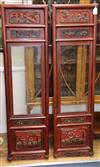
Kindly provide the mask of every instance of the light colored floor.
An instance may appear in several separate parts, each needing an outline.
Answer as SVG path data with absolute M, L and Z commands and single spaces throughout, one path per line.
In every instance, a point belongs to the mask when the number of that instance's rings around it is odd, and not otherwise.
M 5 167 L 9 167 L 13 166 L 11 167 L 18 166 L 23 167 L 24 165 L 24 167 L 28 165 L 31 166 L 31 165 L 33 166 L 37 166 L 38 164 L 40 165 L 41 163 L 41 165 L 45 164 L 66 163 L 82 162 L 85 161 L 83 162 L 92 161 L 100 161 L 100 139 L 96 140 L 94 140 L 94 155 L 91 157 L 69 157 L 59 158 L 55 159 L 53 156 L 53 149 L 51 148 L 50 147 L 49 158 L 48 160 L 31 160 L 27 161 L 29 160 L 25 161 L 27 160 L 20 161 L 16 161 L 8 162 L 6 157 L 6 153 L 5 156 L 1 156 L 0 161 L 1 167 L 7 166 Z

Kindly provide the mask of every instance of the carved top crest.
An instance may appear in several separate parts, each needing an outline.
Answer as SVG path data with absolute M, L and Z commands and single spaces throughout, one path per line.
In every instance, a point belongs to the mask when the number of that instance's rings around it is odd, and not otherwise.
M 43 13 L 42 10 L 15 10 L 17 11 L 13 10 L 9 10 L 8 13 L 8 17 L 7 15 L 8 19 L 7 19 L 9 24 L 40 24 L 41 22 L 41 18 Z
M 58 10 L 57 15 L 58 13 L 58 18 L 57 19 L 58 21 L 56 22 L 61 23 L 89 23 L 90 21 L 90 11 L 86 10 L 83 11 L 79 10 Z

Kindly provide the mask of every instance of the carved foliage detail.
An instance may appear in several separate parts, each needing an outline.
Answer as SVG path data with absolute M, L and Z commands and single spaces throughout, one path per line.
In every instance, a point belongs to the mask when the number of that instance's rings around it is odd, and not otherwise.
M 32 149 L 41 148 L 42 144 L 42 140 L 40 139 L 42 139 L 42 135 L 41 130 L 34 130 L 30 131 L 26 131 L 22 132 L 23 131 L 19 132 L 21 131 L 16 132 L 16 148 L 17 150 L 22 149 Z
M 62 118 L 61 121 L 63 123 L 82 123 L 86 121 L 86 118 L 81 117 L 79 118 Z
M 67 145 L 74 144 L 84 144 L 86 139 L 86 129 L 81 127 L 82 128 L 62 128 L 61 131 L 61 146 L 64 147 Z
M 9 19 L 9 23 L 12 24 L 39 24 L 40 22 L 40 16 L 41 12 L 36 10 L 30 10 L 32 11 L 28 10 L 23 10 L 25 11 L 19 10 L 21 11 L 15 10 L 17 11 L 10 11 L 9 13 L 9 17 L 8 17 Z
M 15 120 L 15 122 L 14 123 L 18 126 L 31 125 L 41 125 L 42 124 L 42 120 Z
M 13 38 L 19 38 L 17 39 L 22 38 L 40 38 L 41 32 L 40 34 L 40 30 L 11 30 L 10 33 L 10 37 Z
M 83 23 L 81 22 L 86 23 L 90 22 L 90 15 L 89 11 L 74 10 L 58 10 L 58 17 L 59 23 L 76 23 L 74 22 L 79 23 Z
M 62 29 L 60 33 L 61 33 L 61 38 L 70 38 L 77 37 L 77 38 L 81 37 L 79 38 L 84 37 L 89 37 L 90 35 L 89 30 L 87 29 L 76 29 L 78 30 L 72 29 L 68 30 Z

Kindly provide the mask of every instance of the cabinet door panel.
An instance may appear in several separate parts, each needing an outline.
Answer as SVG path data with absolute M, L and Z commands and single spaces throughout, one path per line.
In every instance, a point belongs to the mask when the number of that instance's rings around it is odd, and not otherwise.
M 69 148 L 78 147 L 80 146 L 80 143 L 82 147 L 87 146 L 87 144 L 89 141 L 88 142 L 89 138 L 89 127 L 81 126 L 75 126 L 73 127 L 66 127 L 68 128 L 63 127 L 58 129 L 58 132 L 60 136 L 59 136 L 61 140 L 60 143 L 60 148 L 65 148 L 65 147 Z M 88 137 L 87 135 L 88 132 Z
M 45 3 L 41 5 L 33 5 L 29 6 L 23 5 L 3 5 L 2 10 L 3 30 L 4 48 L 4 62 L 5 74 L 6 96 L 7 112 L 8 144 L 8 161 L 14 160 L 29 159 L 38 159 L 48 158 L 49 151 L 48 140 L 48 106 L 49 100 L 48 79 L 49 81 L 48 66 L 49 62 L 48 61 L 48 13 L 47 15 L 48 7 Z
M 53 62 L 54 66 L 53 70 L 54 78 L 54 153 L 55 157 L 64 156 L 87 155 L 93 154 L 93 129 L 94 95 L 94 91 L 95 57 L 95 51 L 96 41 L 95 43 L 96 35 L 96 27 L 93 25 L 96 25 L 96 16 L 93 15 L 93 11 L 94 5 L 92 4 L 84 5 L 86 4 L 80 5 L 67 5 L 59 4 L 61 5 L 54 4 L 53 7 Z M 88 33 L 84 34 L 83 30 Z
M 57 62 L 57 71 L 58 89 L 58 96 L 62 97 L 60 99 L 60 100 L 58 99 L 60 107 L 60 108 L 58 112 L 62 113 L 73 112 L 87 112 L 88 110 L 88 96 L 87 98 L 88 92 L 88 82 L 89 68 L 89 64 L 88 62 L 90 54 L 90 46 L 88 45 L 82 44 L 84 45 L 76 45 L 74 42 L 73 45 L 69 45 L 68 43 L 60 43 L 56 46 L 58 47 Z M 83 93 L 81 97 L 79 93 L 79 86 L 77 83 L 80 76 L 80 80 L 82 80 L 83 78 L 81 77 L 84 77 L 84 82 L 83 89 L 82 91 L 80 87 L 80 89 L 81 93 L 83 91 Z M 66 101 L 70 99 L 71 98 L 75 98 L 79 99 L 79 101 L 76 105 L 70 104 L 66 104 Z M 84 68 L 81 70 L 79 67 L 79 61 L 81 61 L 84 60 Z M 80 101 L 84 98 L 83 97 L 85 98 L 85 103 Z M 82 65 L 82 62 L 81 63 Z

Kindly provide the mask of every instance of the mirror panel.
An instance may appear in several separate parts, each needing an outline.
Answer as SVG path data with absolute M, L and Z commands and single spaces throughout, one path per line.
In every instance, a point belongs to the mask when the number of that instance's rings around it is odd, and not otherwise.
M 42 69 L 41 65 L 42 57 L 42 46 L 40 45 L 37 45 L 33 46 L 11 46 L 11 54 L 12 70 L 12 74 L 13 92 L 13 101 L 14 115 L 33 114 L 41 114 L 42 112 L 42 92 L 41 73 Z

